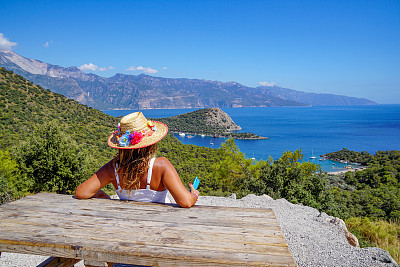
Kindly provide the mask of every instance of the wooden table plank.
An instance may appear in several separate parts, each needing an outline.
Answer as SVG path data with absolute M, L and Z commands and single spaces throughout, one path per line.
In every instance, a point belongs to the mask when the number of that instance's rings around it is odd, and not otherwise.
M 255 209 L 197 206 L 187 209 L 180 208 L 175 205 L 170 205 L 97 199 L 77 200 L 70 196 L 42 193 L 0 206 L 0 251 L 5 251 L 100 261 L 150 265 L 183 265 L 198 264 L 296 266 L 285 241 L 273 211 L 269 209 Z

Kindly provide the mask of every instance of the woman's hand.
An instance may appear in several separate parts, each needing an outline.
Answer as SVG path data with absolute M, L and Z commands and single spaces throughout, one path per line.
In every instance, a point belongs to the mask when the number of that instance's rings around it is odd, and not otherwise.
M 178 205 L 184 208 L 189 208 L 193 206 L 196 202 L 198 198 L 199 192 L 193 188 L 193 185 L 191 185 L 191 192 L 189 192 L 183 184 L 176 170 L 167 158 L 161 157 L 156 159 L 155 164 L 153 168 L 153 174 L 159 171 L 162 178 L 162 183 L 169 191 Z
M 191 194 L 195 195 L 196 197 L 196 201 L 197 201 L 200 194 L 198 190 L 195 190 L 193 184 L 191 183 L 189 183 L 190 190 Z

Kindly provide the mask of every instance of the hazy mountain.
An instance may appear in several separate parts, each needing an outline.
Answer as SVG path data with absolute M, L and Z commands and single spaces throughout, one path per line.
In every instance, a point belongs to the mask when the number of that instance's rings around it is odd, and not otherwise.
M 75 67 L 66 68 L 23 57 L 11 51 L 0 50 L 0 66 L 12 71 L 47 89 L 62 94 L 83 104 L 101 109 L 121 108 L 128 109 L 168 108 L 245 107 L 290 106 L 302 106 L 311 104 L 300 97 L 299 101 L 286 95 L 281 96 L 268 89 L 260 87 L 256 88 L 248 87 L 236 82 L 225 82 L 194 79 L 178 79 L 157 77 L 146 75 L 131 75 L 117 74 L 113 77 L 107 78 L 92 74 L 87 74 Z M 313 101 L 312 105 L 317 105 L 329 103 L 329 105 L 352 104 L 361 104 L 354 101 L 358 98 L 350 98 L 343 96 L 336 96 L 324 102 Z M 289 89 L 279 88 L 283 90 Z
M 257 93 L 261 95 L 278 97 L 286 100 L 290 100 L 300 102 L 309 105 L 317 106 L 320 105 L 365 105 L 378 104 L 370 100 L 363 98 L 350 97 L 341 95 L 330 94 L 310 93 L 289 89 L 273 86 L 274 87 L 264 86 L 260 86 L 262 87 L 257 87 L 258 91 Z

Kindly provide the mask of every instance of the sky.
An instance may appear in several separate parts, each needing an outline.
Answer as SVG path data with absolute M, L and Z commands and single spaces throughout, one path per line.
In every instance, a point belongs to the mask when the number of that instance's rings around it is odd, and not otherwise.
M 137 75 L 143 73 L 159 77 L 235 81 L 250 87 L 275 85 L 305 92 L 328 93 L 367 98 L 381 104 L 400 104 L 400 0 L 367 0 L 323 1 L 285 0 L 269 1 L 235 0 L 133 1 L 40 1 L 0 0 L 0 49 L 11 50 L 25 57 L 64 67 L 75 66 L 86 72 L 91 72 L 108 78 L 118 73 Z

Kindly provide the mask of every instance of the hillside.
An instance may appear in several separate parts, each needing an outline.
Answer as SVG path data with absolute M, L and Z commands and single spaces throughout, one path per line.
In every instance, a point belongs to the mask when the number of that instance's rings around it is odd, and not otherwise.
M 62 94 L 83 104 L 101 109 L 112 109 L 116 108 L 131 109 L 178 108 L 199 108 L 216 107 L 220 108 L 233 107 L 265 107 L 319 105 L 339 105 L 372 104 L 372 101 L 334 95 L 327 97 L 317 97 L 311 102 L 305 97 L 290 97 L 290 94 L 275 93 L 269 88 L 256 88 L 245 86 L 236 82 L 226 82 L 203 80 L 199 79 L 169 78 L 156 77 L 142 74 L 138 75 L 131 75 L 117 74 L 109 78 L 102 77 L 91 73 L 87 74 L 73 66 L 66 68 L 32 59 L 25 58 L 11 51 L 0 50 L 0 66 L 13 71 L 37 84 L 54 92 Z M 276 87 L 275 89 L 286 91 L 290 89 Z M 299 95 L 307 93 L 294 91 Z
M 77 101 L 69 99 L 62 95 L 47 90 L 35 85 L 26 79 L 3 68 L 0 68 L 0 108 L 1 112 L 0 129 L 1 134 L 0 149 L 6 150 L 26 139 L 36 126 L 45 124 L 53 121 L 59 126 L 68 134 L 73 136 L 80 146 L 96 151 L 97 156 L 110 157 L 112 150 L 106 145 L 106 141 L 110 133 L 118 123 L 117 119 L 100 111 L 78 103 Z
M 261 137 L 251 133 L 237 133 L 233 131 L 241 130 L 241 127 L 236 124 L 231 118 L 230 116 L 218 108 L 207 108 L 167 118 L 156 119 L 167 124 L 171 132 L 179 132 L 191 134 L 202 134 L 214 136 L 216 135 L 238 139 L 268 139 L 265 137 Z

